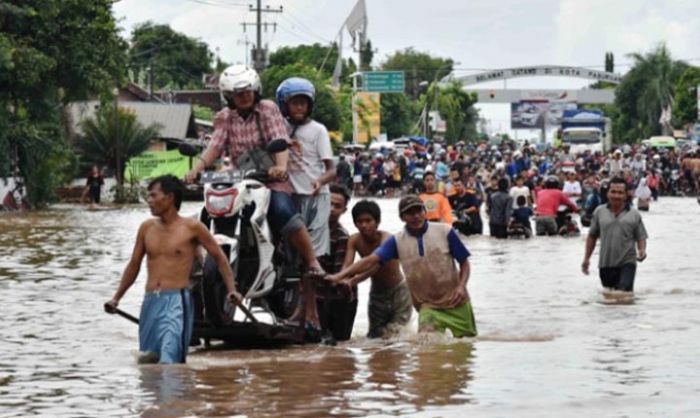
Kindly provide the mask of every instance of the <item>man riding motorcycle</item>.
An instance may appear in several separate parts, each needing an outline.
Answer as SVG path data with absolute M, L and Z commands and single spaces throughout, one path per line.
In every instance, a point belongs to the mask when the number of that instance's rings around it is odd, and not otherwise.
M 559 206 L 563 204 L 576 213 L 578 209 L 575 203 L 570 200 L 559 188 L 559 179 L 555 176 L 549 176 L 545 181 L 545 189 L 541 190 L 537 195 L 536 220 L 536 233 L 538 236 L 545 235 L 558 235 L 558 227 L 556 222 L 556 218 Z
M 297 212 L 291 196 L 293 190 L 288 180 L 287 170 L 289 138 L 284 120 L 276 104 L 271 101 L 261 99 L 262 87 L 258 73 L 244 65 L 234 65 L 225 69 L 220 76 L 219 84 L 220 92 L 227 106 L 216 114 L 214 121 L 214 132 L 208 146 L 192 169 L 186 176 L 186 181 L 191 183 L 204 168 L 210 165 L 222 154 L 228 152 L 232 165 L 237 166 L 245 153 L 266 147 L 278 151 L 272 154 L 273 165 L 266 170 L 271 181 L 267 185 L 271 190 L 271 198 L 267 219 L 275 236 L 283 236 L 299 253 L 309 273 L 321 275 L 323 271 L 314 253 L 309 234 L 301 217 Z

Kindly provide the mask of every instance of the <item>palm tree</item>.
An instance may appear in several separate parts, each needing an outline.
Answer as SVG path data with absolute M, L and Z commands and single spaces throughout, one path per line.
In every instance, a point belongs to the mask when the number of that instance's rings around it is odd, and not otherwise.
M 84 156 L 95 163 L 102 164 L 114 169 L 118 185 L 122 187 L 124 182 L 123 175 L 126 163 L 129 159 L 140 154 L 148 149 L 151 140 L 159 134 L 161 126 L 156 123 L 144 128 L 137 120 L 134 113 L 122 108 L 117 108 L 113 105 L 101 106 L 94 119 L 90 117 L 81 123 L 83 134 L 78 140 L 78 145 Z
M 682 74 L 688 66 L 685 62 L 673 60 L 667 47 L 662 43 L 652 51 L 645 54 L 637 53 L 627 54 L 634 61 L 634 65 L 625 78 L 633 79 L 636 91 L 634 104 L 641 132 L 646 136 L 660 132 L 659 119 L 663 109 L 669 108 L 673 103 L 675 86 Z

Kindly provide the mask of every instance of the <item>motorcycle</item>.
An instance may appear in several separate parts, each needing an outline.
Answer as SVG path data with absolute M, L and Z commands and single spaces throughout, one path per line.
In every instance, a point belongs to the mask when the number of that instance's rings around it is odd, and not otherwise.
M 532 233 L 532 229 L 528 227 L 520 222 L 513 220 L 509 223 L 507 230 L 508 238 L 518 238 L 527 239 L 531 237 Z
M 663 173 L 664 187 L 664 195 L 671 196 L 678 196 L 682 194 L 680 182 L 680 173 L 678 169 L 671 169 L 666 168 Z
M 577 222 L 573 219 L 572 215 L 573 211 L 565 205 L 560 205 L 558 209 L 557 214 L 555 219 L 557 227 L 557 231 L 559 235 L 567 237 L 576 236 L 580 235 L 580 229 Z
M 267 174 L 258 171 L 239 171 L 205 172 L 199 181 L 204 185 L 204 205 L 196 216 L 210 231 L 226 256 L 234 273 L 237 288 L 243 297 L 242 304 L 236 308 L 226 298 L 227 290 L 214 259 L 209 255 L 203 260 L 201 271 L 193 274 L 193 293 L 195 301 L 195 319 L 193 333 L 193 344 L 203 339 L 208 346 L 211 340 L 221 340 L 230 345 L 245 346 L 264 346 L 303 342 L 304 334 L 301 328 L 284 323 L 284 319 L 289 317 L 297 304 L 300 273 L 293 265 L 283 243 L 276 245 L 267 221 L 267 216 L 271 193 L 265 185 Z M 185 155 L 196 156 L 198 151 L 190 145 L 180 145 L 180 152 Z

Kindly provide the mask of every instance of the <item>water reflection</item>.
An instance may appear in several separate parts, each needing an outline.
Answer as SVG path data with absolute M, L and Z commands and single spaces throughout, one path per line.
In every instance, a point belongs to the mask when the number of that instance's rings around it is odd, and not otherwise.
M 419 412 L 430 406 L 453 405 L 470 402 L 467 392 L 474 345 L 462 342 L 432 346 L 411 343 L 367 344 L 360 348 L 344 347 L 334 348 L 298 348 L 288 352 L 200 352 L 192 357 L 189 365 L 170 367 L 152 365 L 140 367 L 140 383 L 145 393 L 149 394 L 141 414 L 148 417 L 160 417 L 190 415 L 306 416 L 361 416 L 385 414 L 399 416 Z

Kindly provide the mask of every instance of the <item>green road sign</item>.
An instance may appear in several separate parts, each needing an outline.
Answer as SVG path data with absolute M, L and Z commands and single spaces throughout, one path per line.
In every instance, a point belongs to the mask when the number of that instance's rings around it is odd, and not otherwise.
M 374 72 L 363 72 L 363 90 L 369 92 L 392 93 L 404 93 L 405 89 L 405 79 L 403 71 L 376 71 Z

